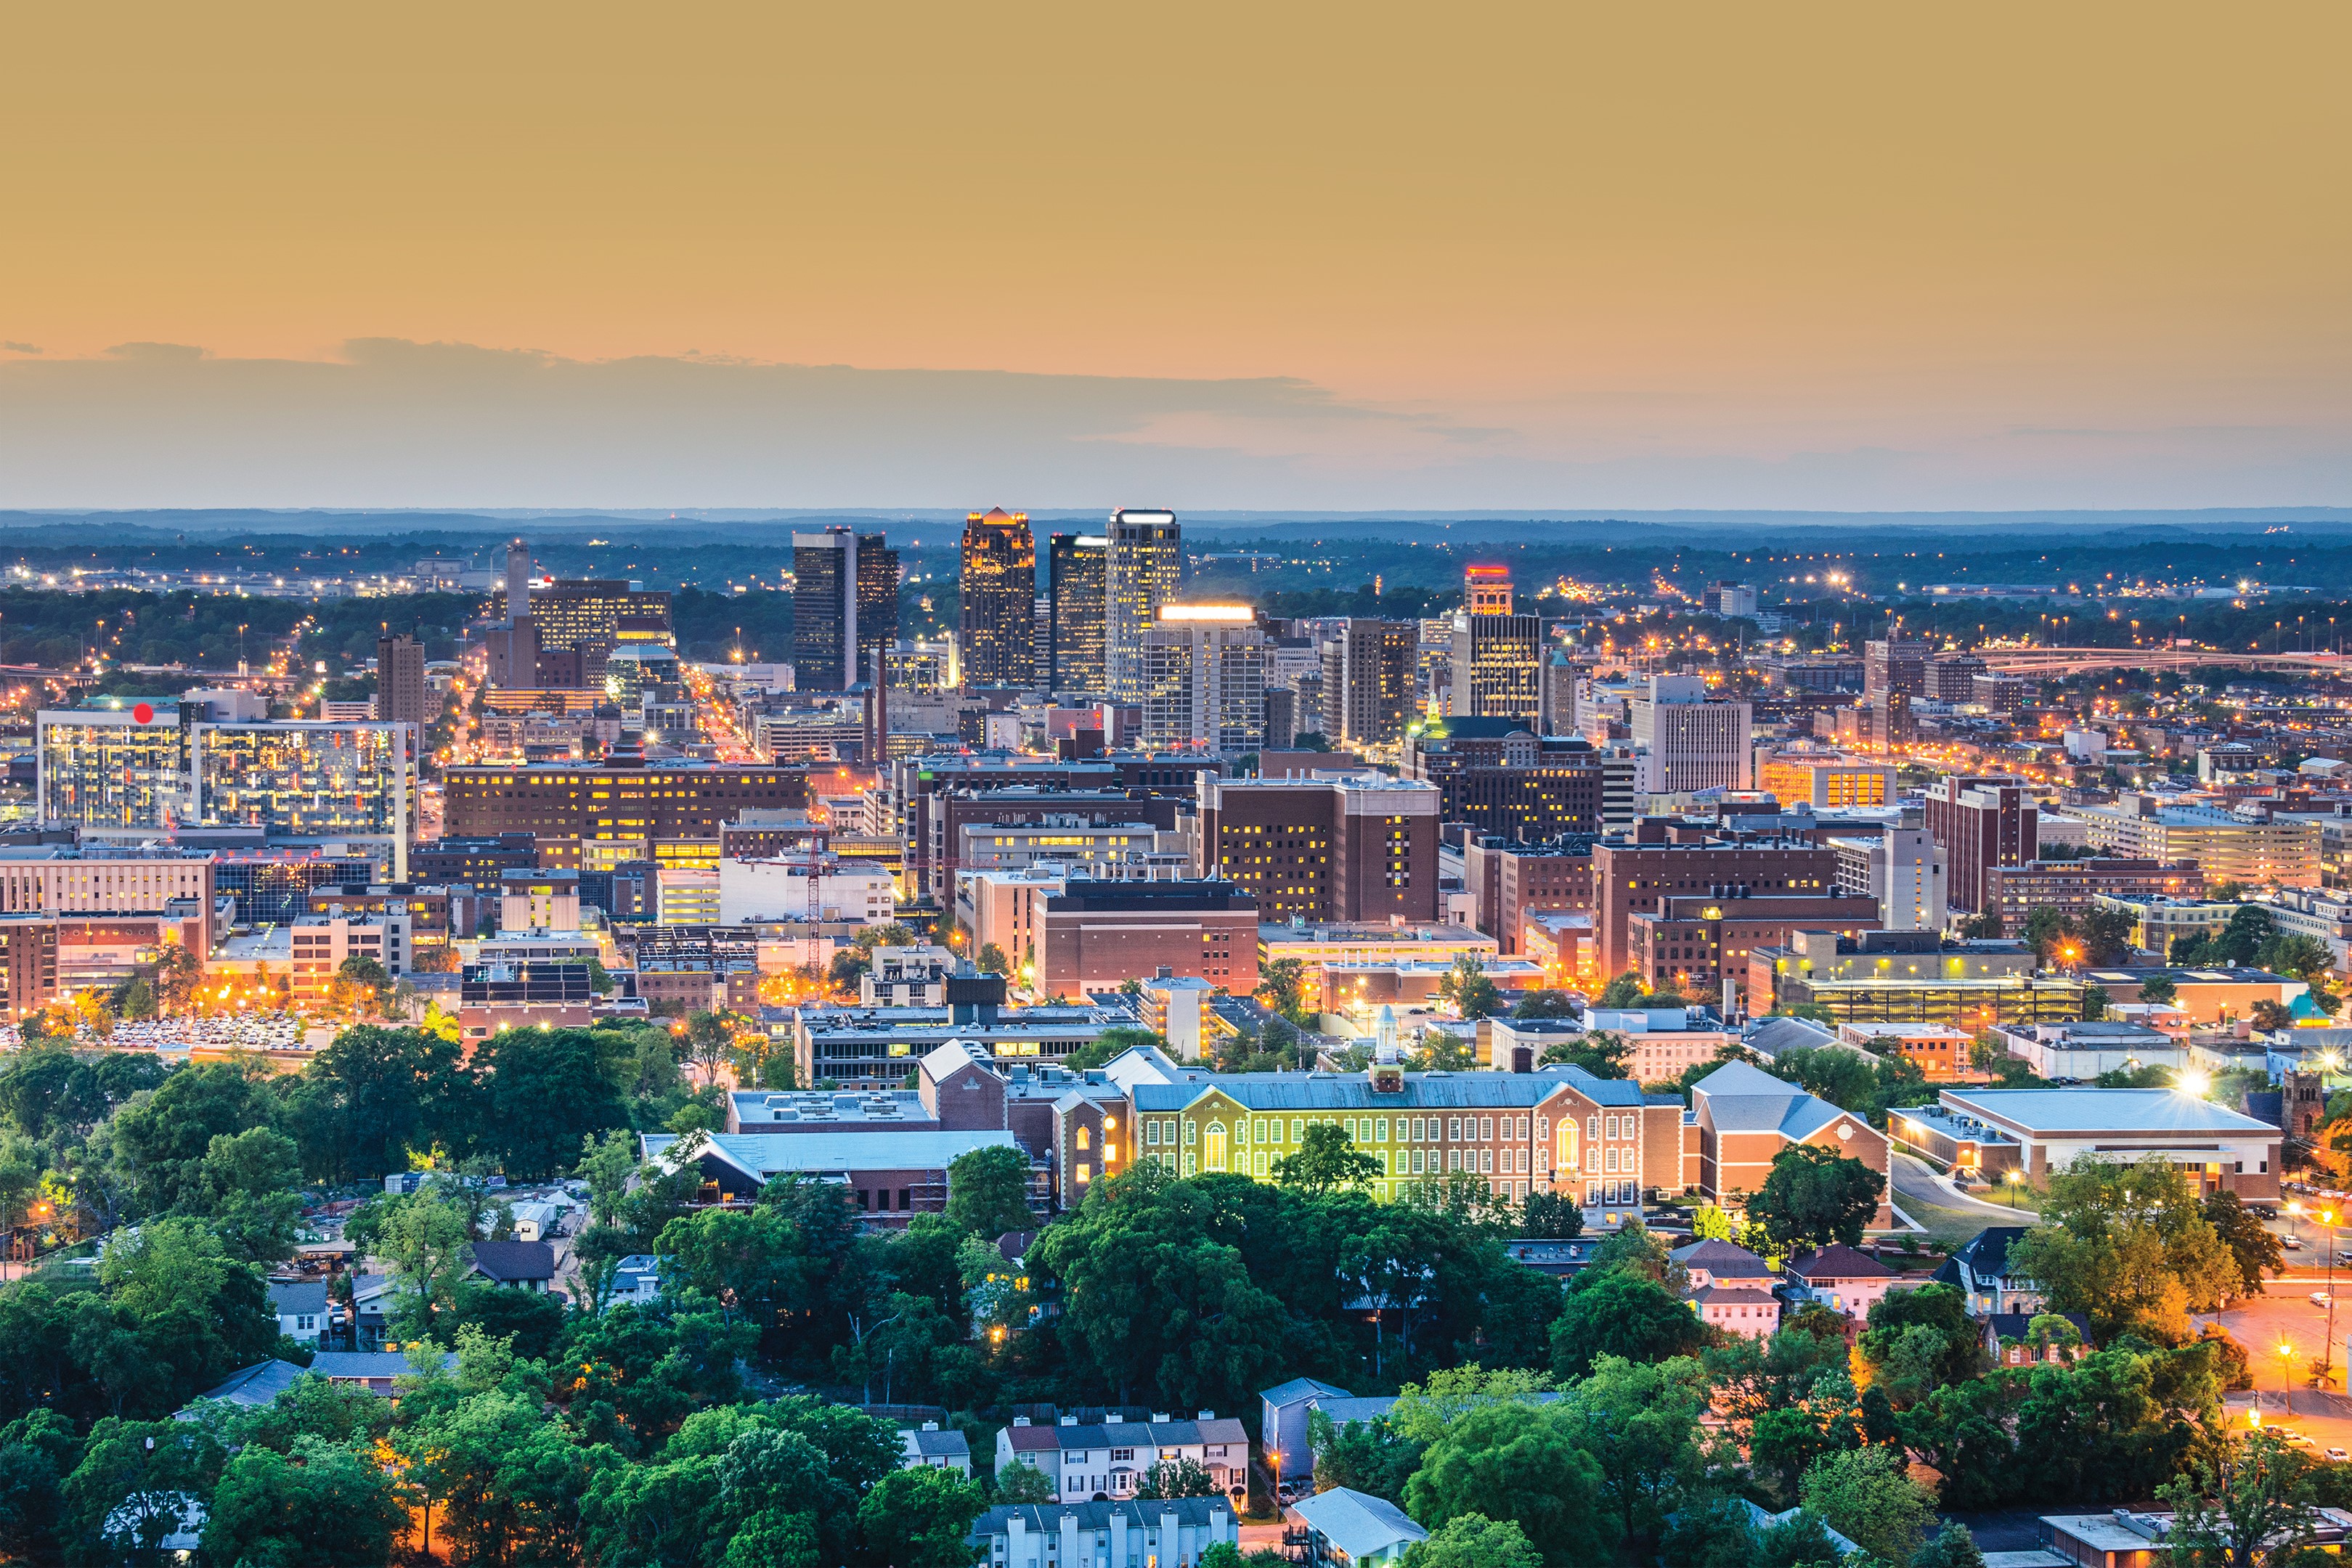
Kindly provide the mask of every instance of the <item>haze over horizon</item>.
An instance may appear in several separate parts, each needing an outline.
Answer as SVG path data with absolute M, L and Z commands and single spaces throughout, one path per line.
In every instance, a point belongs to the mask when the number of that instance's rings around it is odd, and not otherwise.
M 0 258 L 0 506 L 955 507 L 986 496 L 1044 508 L 1145 496 L 1181 509 L 1864 510 L 2321 507 L 2352 501 L 2346 204 L 2352 141 L 2329 71 L 2352 37 L 2341 9 L 2303 5 L 2227 17 L 2182 7 L 1983 8 L 1961 22 L 1855 5 L 1707 17 L 1515 6 L 1441 19 L 1417 11 L 1207 8 L 1144 22 L 1077 10 L 907 17 L 719 5 L 651 28 L 614 6 L 471 12 L 428 4 L 387 22 L 269 6 L 228 19 L 157 10 L 134 28 L 67 10 L 21 19 L 23 77 L 0 115 L 17 158 L 0 175 L 17 244 Z

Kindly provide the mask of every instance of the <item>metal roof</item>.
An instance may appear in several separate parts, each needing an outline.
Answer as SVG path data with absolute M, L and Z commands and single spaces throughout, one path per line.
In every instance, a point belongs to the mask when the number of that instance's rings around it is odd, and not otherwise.
M 1944 1103 L 1961 1105 L 1979 1114 L 1995 1116 L 2038 1134 L 2094 1132 L 2252 1134 L 2277 1136 L 2278 1129 L 2255 1119 L 2179 1090 L 2165 1088 L 2084 1088 L 1943 1091 Z
M 1601 1079 L 1573 1066 L 1557 1065 L 1529 1074 L 1488 1071 L 1403 1073 L 1402 1093 L 1374 1092 L 1368 1076 L 1314 1072 L 1230 1074 L 1190 1073 L 1166 1083 L 1138 1082 L 1129 1091 L 1138 1112 L 1163 1113 L 1185 1109 L 1212 1091 L 1221 1092 L 1251 1111 L 1280 1112 L 1387 1111 L 1433 1108 L 1503 1109 L 1532 1107 L 1565 1085 L 1603 1106 L 1639 1107 L 1643 1102 L 1640 1085 L 1628 1080 Z
M 761 1178 L 786 1172 L 891 1169 L 944 1169 L 961 1155 L 986 1147 L 1018 1147 L 1011 1133 L 1000 1131 L 935 1131 L 910 1128 L 898 1131 L 809 1133 L 785 1137 L 759 1134 L 715 1134 L 709 1137 L 705 1152 L 729 1162 L 746 1173 Z M 658 1157 L 678 1140 L 675 1134 L 646 1134 L 641 1139 L 644 1155 L 649 1160 Z
M 1314 1530 L 1350 1557 L 1360 1558 L 1428 1538 L 1429 1532 L 1388 1500 L 1343 1487 L 1315 1493 L 1293 1505 L 1294 1511 Z

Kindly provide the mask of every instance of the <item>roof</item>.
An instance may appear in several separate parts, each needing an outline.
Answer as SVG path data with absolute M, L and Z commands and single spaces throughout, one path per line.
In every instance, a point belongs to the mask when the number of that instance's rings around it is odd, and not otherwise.
M 1718 1131 L 1741 1132 L 1777 1132 L 1793 1141 L 1802 1141 L 1848 1113 L 1747 1062 L 1732 1061 L 1714 1070 L 1693 1086 L 1695 1106 L 1702 1097 Z
M 2278 1130 L 2256 1119 L 2179 1091 L 2167 1088 L 2100 1088 L 2086 1086 L 2057 1089 L 1980 1090 L 1944 1089 L 1946 1103 L 1961 1104 L 1980 1114 L 1994 1116 L 2036 1134 L 2128 1131 L 2136 1132 L 2277 1134 Z
M 1701 1305 L 1776 1305 L 1779 1300 L 1768 1291 L 1742 1285 L 1710 1285 L 1694 1291 L 1688 1299 Z
M 1878 1261 L 1842 1243 L 1836 1243 L 1789 1262 L 1788 1271 L 1806 1280 L 1834 1279 L 1892 1279 L 1895 1272 Z
M 1344 1488 L 1334 1488 L 1299 1500 L 1292 1509 L 1307 1525 L 1349 1556 L 1359 1558 L 1427 1539 L 1429 1532 L 1385 1500 Z
M 1979 1233 L 1955 1254 L 1952 1260 L 1964 1265 L 1979 1277 L 1996 1278 L 2006 1275 L 2008 1255 L 2011 1246 L 2029 1232 L 2023 1227 L 1993 1227 Z
M 897 1131 L 812 1133 L 785 1137 L 760 1134 L 713 1134 L 701 1153 L 707 1157 L 718 1157 L 747 1174 L 762 1179 L 781 1173 L 887 1169 L 945 1169 L 961 1155 L 984 1147 L 1017 1147 L 1012 1134 L 1001 1131 L 946 1131 L 909 1128 Z M 648 1159 L 657 1158 L 677 1141 L 676 1134 L 643 1134 L 643 1152 Z
M 1776 1058 L 1783 1051 L 1794 1049 L 1817 1049 L 1832 1043 L 1834 1038 L 1830 1031 L 1809 1020 L 1791 1017 L 1779 1017 L 1761 1019 L 1747 1034 L 1741 1043 L 1760 1054 Z
M 2063 1318 L 2075 1329 L 2084 1345 L 2088 1346 L 2092 1342 L 2089 1322 L 2084 1314 L 2078 1312 L 2035 1313 L 2000 1312 L 1987 1315 L 1983 1321 L 1989 1333 L 1998 1338 L 2025 1339 L 2032 1322 L 2037 1316 L 2053 1315 Z
M 327 1304 L 327 1284 L 323 1281 L 271 1281 L 267 1287 L 267 1295 L 273 1312 L 278 1315 L 324 1314 Z
M 961 1430 L 909 1430 L 902 1433 L 902 1451 L 906 1457 L 946 1457 L 970 1458 L 971 1451 L 967 1437 Z
M 1114 1421 L 1069 1425 L 1054 1424 L 1009 1428 L 1015 1449 L 1083 1449 L 1111 1447 L 1181 1447 L 1198 1444 L 1246 1444 L 1246 1432 L 1238 1418 L 1211 1418 L 1207 1419 L 1139 1422 Z
M 1231 1516 L 1232 1504 L 1223 1497 L 1158 1500 L 999 1505 L 983 1511 L 974 1521 L 970 1538 L 976 1542 L 1008 1533 L 1008 1525 L 1017 1519 L 1026 1531 L 1050 1539 L 1057 1535 L 1064 1518 L 1072 1518 L 1079 1531 L 1107 1531 L 1113 1517 L 1124 1519 L 1132 1529 L 1156 1528 L 1163 1515 L 1173 1511 L 1181 1527 L 1197 1528 L 1209 1524 L 1216 1516 Z
M 1710 1239 L 1672 1250 L 1668 1256 L 1689 1270 L 1702 1270 L 1717 1278 L 1770 1278 L 1773 1271 L 1762 1258 L 1749 1250 L 1728 1241 Z
M 1330 1397 L 1318 1400 L 1315 1407 L 1336 1426 L 1343 1427 L 1351 1423 L 1368 1423 L 1387 1417 L 1397 1402 L 1397 1396 Z
M 1352 1397 L 1350 1391 L 1307 1377 L 1300 1377 L 1261 1392 L 1260 1398 L 1268 1404 L 1282 1406 L 1317 1396 L 1341 1398 Z
M 551 1279 L 554 1271 L 554 1249 L 545 1241 L 480 1241 L 473 1244 L 475 1270 L 492 1280 L 500 1281 Z
M 288 1362 L 273 1359 L 241 1369 L 214 1387 L 195 1396 L 202 1400 L 221 1400 L 242 1406 L 267 1406 L 304 1374 L 306 1369 Z
M 315 1355 L 310 1371 L 331 1380 L 374 1380 L 407 1375 L 414 1370 L 404 1353 L 387 1351 L 372 1352 L 320 1352 Z M 457 1365 L 455 1353 L 445 1353 L 441 1361 L 446 1368 Z

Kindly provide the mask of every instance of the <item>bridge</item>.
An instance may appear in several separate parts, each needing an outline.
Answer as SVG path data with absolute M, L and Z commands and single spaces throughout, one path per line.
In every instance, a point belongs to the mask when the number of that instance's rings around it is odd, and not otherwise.
M 1992 670 L 2004 674 L 2054 676 L 2116 669 L 2181 670 L 2213 666 L 2298 672 L 2337 672 L 2352 670 L 2352 659 L 2331 652 L 2268 653 L 2189 648 L 2140 646 L 2117 648 L 2046 647 L 2025 649 L 1979 649 L 1972 652 Z

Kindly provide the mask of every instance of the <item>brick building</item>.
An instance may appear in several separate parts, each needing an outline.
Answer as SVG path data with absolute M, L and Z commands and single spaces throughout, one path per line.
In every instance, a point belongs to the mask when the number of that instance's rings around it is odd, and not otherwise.
M 1197 977 L 1244 997 L 1256 989 L 1258 976 L 1258 904 L 1248 888 L 1227 881 L 1122 882 L 1068 880 L 1061 892 L 1045 896 L 1039 931 L 1036 989 L 1046 995 L 1079 998 L 1090 991 L 1115 989 L 1124 980 L 1168 970 L 1174 977 Z
M 2038 808 L 2024 783 L 2013 777 L 1954 775 L 1945 778 L 1925 796 L 1925 826 L 1948 857 L 1948 901 L 1950 907 L 1979 913 L 1990 908 L 1993 868 L 2020 866 L 2039 858 Z
M 2198 899 L 2205 893 L 2206 878 L 2195 860 L 2161 861 L 2140 859 L 2101 858 L 2055 861 L 2032 860 L 2023 864 L 1990 866 L 1983 869 L 1983 904 L 1970 906 L 2001 918 L 2001 935 L 2019 933 L 2032 909 L 2047 905 L 2075 918 L 2094 909 L 2102 896 L 2139 901 L 2157 898 Z
M 1675 895 L 1819 897 L 1834 890 L 1838 858 L 1835 849 L 1793 837 L 1728 843 L 1710 839 L 1703 831 L 1674 826 L 1659 819 L 1644 819 L 1629 840 L 1603 840 L 1593 848 L 1594 904 L 1601 976 L 1613 977 L 1633 966 L 1632 916 L 1638 912 L 1659 913 Z
M 1673 989 L 1699 1000 L 1717 997 L 1726 977 L 1745 987 L 1749 952 L 1785 944 L 1799 931 L 1828 931 L 1852 936 L 1881 928 L 1881 908 L 1874 897 L 1834 893 L 1794 895 L 1669 894 L 1656 909 L 1633 912 L 1628 917 L 1628 967 L 1654 989 Z
M 1261 921 L 1432 920 L 1437 915 L 1438 790 L 1428 783 L 1363 772 L 1315 774 L 1301 778 L 1230 779 L 1208 777 L 1202 781 L 1197 843 L 1200 873 L 1237 883 L 1255 897 Z
M 1465 881 L 1475 901 L 1476 928 L 1496 938 L 1502 954 L 1514 955 L 1526 951 L 1525 925 L 1528 915 L 1557 910 L 1591 911 L 1594 908 L 1592 837 L 1571 838 L 1546 845 L 1520 844 L 1496 836 L 1475 836 L 1464 844 Z
M 721 827 L 747 810 L 804 808 L 807 800 L 806 775 L 801 768 L 684 759 L 646 763 L 623 757 L 592 766 L 561 763 L 454 766 L 444 771 L 444 822 L 448 837 L 481 839 L 524 831 L 537 835 L 543 852 L 551 841 L 577 841 L 586 858 L 596 858 L 589 844 L 646 845 L 664 840 L 719 840 Z

